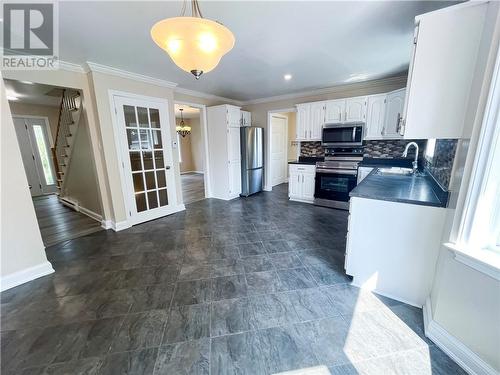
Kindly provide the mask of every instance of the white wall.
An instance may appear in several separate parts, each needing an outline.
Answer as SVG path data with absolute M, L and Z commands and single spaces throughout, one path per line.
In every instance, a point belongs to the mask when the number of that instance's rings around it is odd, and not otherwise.
M 1 124 L 0 128 L 1 148 L 1 256 L 1 269 L 2 291 L 10 286 L 24 282 L 54 271 L 47 260 L 31 197 L 18 143 L 16 136 L 4 85 L 1 78 Z
M 449 335 L 457 339 L 496 371 L 500 372 L 500 282 L 487 275 L 456 260 L 450 250 L 442 246 L 436 270 L 428 308 L 432 313 L 432 320 L 447 331 Z M 488 13 L 489 20 L 483 36 L 489 47 L 482 50 L 483 56 L 477 61 L 487 66 L 477 66 L 474 87 L 480 87 L 481 95 L 472 96 L 467 116 L 472 119 L 473 128 L 464 128 L 464 138 L 461 142 L 467 145 L 470 134 L 472 134 L 469 147 L 458 148 L 465 155 L 459 154 L 455 161 L 454 172 L 454 182 L 451 193 L 451 205 L 448 211 L 446 227 L 443 234 L 443 243 L 453 239 L 454 225 L 461 216 L 463 200 L 466 194 L 479 133 L 484 112 L 485 96 L 489 90 L 493 65 L 497 55 L 500 36 L 499 2 L 490 2 Z

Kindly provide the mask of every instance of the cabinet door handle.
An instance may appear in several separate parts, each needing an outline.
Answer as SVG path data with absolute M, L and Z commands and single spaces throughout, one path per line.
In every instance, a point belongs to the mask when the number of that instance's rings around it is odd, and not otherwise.
M 300 183 L 300 175 L 298 175 L 298 183 Z
M 399 133 L 400 133 L 401 127 L 401 115 L 402 114 L 398 113 L 397 118 L 397 125 L 396 132 Z
M 302 175 L 302 184 L 304 181 L 304 175 Z
M 347 121 L 347 109 L 344 113 L 344 121 Z

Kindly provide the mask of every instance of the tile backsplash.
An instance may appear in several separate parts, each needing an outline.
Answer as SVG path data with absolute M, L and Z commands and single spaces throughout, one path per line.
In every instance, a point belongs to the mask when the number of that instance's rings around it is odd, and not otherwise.
M 425 140 L 371 140 L 364 142 L 364 157 L 381 158 L 401 158 L 405 148 L 408 143 L 414 141 L 419 145 L 419 157 L 420 159 L 423 155 L 427 141 Z M 415 148 L 411 147 L 408 153 L 408 158 L 414 157 L 415 153 Z
M 320 141 L 303 141 L 305 142 L 300 142 L 300 156 L 324 156 L 324 149 L 322 146 Z
M 458 140 L 454 139 L 435 139 L 434 151 L 430 155 L 426 155 L 424 161 L 426 169 L 432 174 L 435 179 L 444 189 L 449 190 L 452 171 L 454 160 L 456 155 Z M 429 146 L 431 146 L 433 142 L 429 141 Z

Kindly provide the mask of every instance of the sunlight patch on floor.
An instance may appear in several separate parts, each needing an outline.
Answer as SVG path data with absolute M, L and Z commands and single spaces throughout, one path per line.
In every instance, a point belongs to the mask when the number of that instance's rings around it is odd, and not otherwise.
M 283 372 L 272 374 L 275 375 L 331 375 L 330 371 L 329 370 L 326 366 L 314 366 L 316 367 L 311 367 L 302 369 L 294 370 Z

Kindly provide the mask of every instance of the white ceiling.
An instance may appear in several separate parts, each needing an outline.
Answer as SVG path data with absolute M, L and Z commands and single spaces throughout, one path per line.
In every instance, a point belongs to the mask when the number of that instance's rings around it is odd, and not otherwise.
M 453 4 L 453 2 L 415 1 L 320 1 L 200 1 L 203 16 L 223 22 L 234 34 L 236 39 L 235 48 L 227 54 L 215 70 L 202 76 L 198 82 L 190 73 L 184 72 L 175 66 L 166 53 L 155 45 L 150 36 L 150 28 L 157 20 L 180 15 L 182 2 L 111 1 L 91 2 L 59 2 L 60 22 L 60 55 L 62 60 L 79 64 L 89 61 L 178 83 L 180 87 L 239 100 L 247 100 L 332 86 L 344 83 L 399 75 L 407 70 L 410 56 L 414 16 Z M 285 81 L 282 76 L 287 73 L 294 75 L 291 81 Z
M 20 81 L 5 79 L 4 81 L 6 89 L 6 93 L 9 101 L 19 102 L 29 104 L 34 104 L 48 106 L 59 107 L 61 102 L 62 92 L 62 88 L 54 86 L 30 83 L 25 81 Z

